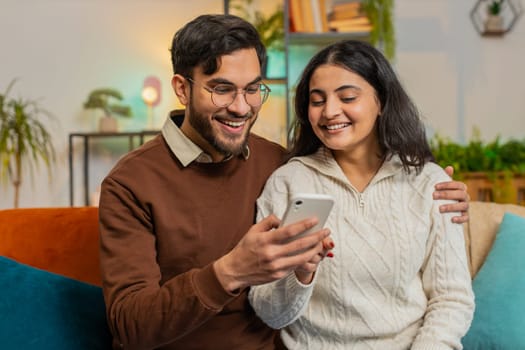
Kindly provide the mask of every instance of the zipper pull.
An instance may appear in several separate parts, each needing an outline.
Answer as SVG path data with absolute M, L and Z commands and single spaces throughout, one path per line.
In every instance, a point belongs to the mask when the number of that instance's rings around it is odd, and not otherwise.
M 359 193 L 359 205 L 362 209 L 363 208 L 365 204 L 362 193 Z

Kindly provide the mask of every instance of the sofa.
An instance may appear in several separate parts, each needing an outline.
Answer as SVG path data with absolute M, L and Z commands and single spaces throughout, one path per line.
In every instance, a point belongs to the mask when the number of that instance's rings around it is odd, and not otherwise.
M 510 350 L 525 349 L 525 337 L 523 333 L 525 326 L 525 207 L 511 204 L 498 204 L 490 202 L 480 202 L 472 201 L 469 207 L 469 222 L 465 224 L 465 237 L 467 254 L 472 278 L 476 306 L 471 326 L 462 342 L 465 350 Z
M 0 348 L 6 350 L 45 349 L 56 350 L 67 349 L 106 350 L 111 349 L 111 337 L 107 324 L 103 297 L 100 285 L 98 210 L 96 207 L 66 207 L 62 208 L 32 208 L 0 210 Z
M 111 349 L 111 338 L 107 325 L 100 278 L 98 254 L 99 245 L 98 212 L 97 207 L 68 207 L 64 208 L 33 208 L 0 210 L 0 294 L 0 342 L 2 349 L 90 349 Z M 525 324 L 525 208 L 517 205 L 480 202 L 471 202 L 469 211 L 470 221 L 464 225 L 466 248 L 476 299 L 476 309 L 472 326 L 463 342 L 466 350 L 486 349 L 525 349 L 525 343 L 521 338 L 521 332 Z

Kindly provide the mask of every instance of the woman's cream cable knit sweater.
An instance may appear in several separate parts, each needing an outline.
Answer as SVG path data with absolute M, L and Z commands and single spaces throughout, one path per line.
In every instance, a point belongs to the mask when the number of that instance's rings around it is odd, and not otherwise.
M 363 193 L 358 193 L 348 181 L 329 152 L 322 148 L 310 157 L 295 158 L 272 174 L 258 202 L 258 220 L 272 213 L 282 217 L 289 198 L 296 193 L 328 193 L 335 197 L 336 203 L 327 223 L 335 244 L 333 259 L 323 259 L 312 282 L 308 287 L 298 282 L 293 273 L 282 280 L 252 288 L 249 296 L 256 313 L 273 328 L 285 327 L 280 335 L 289 349 L 389 349 L 462 349 L 460 340 L 470 325 L 473 314 L 474 300 L 466 257 L 462 225 L 451 223 L 451 214 L 439 214 L 438 206 L 445 202 L 431 199 L 435 183 L 450 180 L 440 167 L 432 163 L 426 164 L 421 173 L 406 173 L 397 157 L 385 162 Z

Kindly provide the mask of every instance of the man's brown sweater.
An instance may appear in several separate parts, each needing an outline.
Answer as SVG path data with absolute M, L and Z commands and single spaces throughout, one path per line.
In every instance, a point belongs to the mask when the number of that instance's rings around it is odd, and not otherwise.
M 272 349 L 273 332 L 257 318 L 247 300 L 247 291 L 233 295 L 224 290 L 218 281 L 212 266 L 213 262 L 233 248 L 255 221 L 255 200 L 261 192 L 267 178 L 283 161 L 284 151 L 281 146 L 254 135 L 249 138 L 250 155 L 246 159 L 241 156 L 219 163 L 192 163 L 184 168 L 170 149 L 161 134 L 149 142 L 121 159 L 103 182 L 100 204 L 101 252 L 101 265 L 108 320 L 114 339 L 115 348 L 134 349 Z

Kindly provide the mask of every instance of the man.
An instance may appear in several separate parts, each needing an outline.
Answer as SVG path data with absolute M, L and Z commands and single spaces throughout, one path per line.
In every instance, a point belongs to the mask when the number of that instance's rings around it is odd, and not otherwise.
M 256 317 L 246 298 L 249 286 L 266 283 L 283 277 L 295 269 L 311 267 L 310 261 L 325 251 L 323 242 L 329 235 L 328 228 L 286 243 L 287 239 L 313 226 L 317 220 L 310 219 L 278 229 L 279 220 L 273 215 L 254 225 L 255 202 L 267 178 L 284 160 L 286 154 L 281 146 L 249 133 L 269 92 L 261 77 L 261 68 L 266 52 L 255 29 L 246 21 L 230 15 L 202 15 L 190 22 L 175 34 L 171 50 L 174 73 L 172 86 L 181 103 L 186 107 L 182 123 L 178 126 L 172 118 L 166 121 L 161 134 L 123 158 L 103 181 L 100 203 L 101 243 L 101 267 L 108 320 L 116 348 L 135 349 L 272 349 L 274 333 Z M 443 185 L 451 191 L 440 191 L 442 198 L 465 199 L 464 185 L 456 181 Z M 464 202 L 451 205 L 447 211 L 466 211 L 468 203 Z

